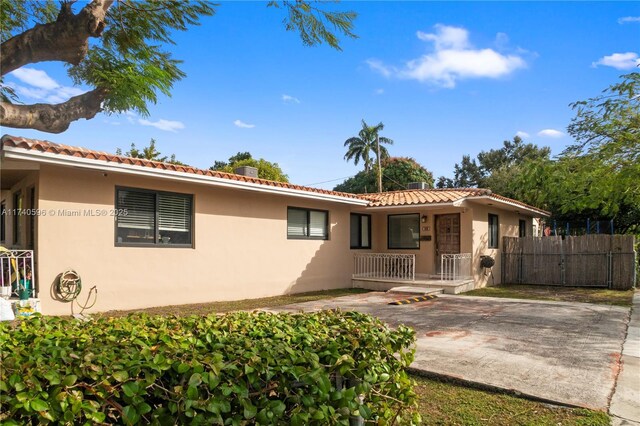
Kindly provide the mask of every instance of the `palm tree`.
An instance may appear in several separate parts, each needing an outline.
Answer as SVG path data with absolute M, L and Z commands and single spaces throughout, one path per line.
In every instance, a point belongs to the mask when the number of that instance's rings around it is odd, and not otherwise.
M 372 168 L 373 164 L 377 154 L 376 138 L 385 125 L 381 122 L 375 126 L 370 126 L 362 119 L 362 128 L 357 137 L 351 137 L 344 142 L 344 146 L 348 147 L 347 152 L 344 157 L 346 161 L 354 160 L 354 164 L 357 165 L 362 160 L 364 164 L 364 171 L 369 172 Z M 385 137 L 379 137 L 380 149 L 380 160 L 390 157 L 388 151 L 382 144 L 393 144 L 393 140 Z M 374 156 L 370 156 L 371 152 L 373 152 Z

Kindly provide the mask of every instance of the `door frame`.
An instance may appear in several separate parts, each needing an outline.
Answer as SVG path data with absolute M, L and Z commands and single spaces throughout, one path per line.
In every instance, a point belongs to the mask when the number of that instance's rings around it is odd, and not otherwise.
M 456 216 L 458 223 L 458 249 L 456 254 L 459 254 L 461 251 L 461 213 L 444 213 L 434 215 L 434 257 L 435 269 L 436 273 L 440 273 L 440 258 L 439 241 L 440 237 L 439 226 L 439 221 L 441 217 L 448 216 Z

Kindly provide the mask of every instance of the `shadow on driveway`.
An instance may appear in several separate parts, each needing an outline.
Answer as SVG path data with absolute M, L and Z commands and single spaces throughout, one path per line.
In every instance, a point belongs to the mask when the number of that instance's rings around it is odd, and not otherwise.
M 392 326 L 403 324 L 415 328 L 417 337 L 417 348 L 415 360 L 411 367 L 422 371 L 515 391 L 530 396 L 564 404 L 602 410 L 608 407 L 620 366 L 621 351 L 629 319 L 629 308 L 590 304 L 442 295 L 434 300 L 399 306 L 387 305 L 390 301 L 402 299 L 402 296 L 379 293 L 367 293 L 326 300 L 289 305 L 276 310 L 292 312 L 339 308 L 344 311 L 353 310 L 374 315 Z

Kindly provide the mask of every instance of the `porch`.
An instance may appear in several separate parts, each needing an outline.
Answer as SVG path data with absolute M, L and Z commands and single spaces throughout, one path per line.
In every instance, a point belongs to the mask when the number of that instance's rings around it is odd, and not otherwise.
M 354 255 L 354 272 L 352 276 L 352 286 L 356 288 L 362 288 L 379 291 L 388 291 L 398 287 L 406 287 L 415 288 L 416 292 L 439 290 L 447 294 L 456 294 L 472 290 L 476 287 L 471 270 L 472 258 L 471 253 L 449 254 L 444 254 L 439 257 L 439 274 L 424 274 L 416 273 L 416 256 L 412 254 L 378 253 L 359 253 Z
M 11 250 L 0 246 L 0 297 L 7 299 L 12 298 L 27 299 L 36 297 L 36 289 L 34 273 L 34 254 L 33 250 Z
M 4 247 L 0 246 L 0 296 L 4 305 L 3 308 L 10 308 L 14 315 L 24 316 L 28 316 L 36 312 L 41 312 L 40 307 L 40 301 L 37 297 L 37 289 L 35 279 L 35 275 L 34 254 L 33 250 L 11 250 Z M 6 312 L 2 312 L 2 319 L 12 319 Z

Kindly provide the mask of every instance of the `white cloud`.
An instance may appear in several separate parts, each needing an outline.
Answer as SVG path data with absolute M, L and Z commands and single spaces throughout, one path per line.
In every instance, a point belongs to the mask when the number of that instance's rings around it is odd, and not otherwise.
M 366 62 L 372 70 L 376 71 L 383 75 L 385 77 L 391 77 L 394 72 L 391 68 L 384 65 L 381 61 L 374 59 L 367 59 Z
M 520 68 L 524 68 L 527 64 L 521 56 L 509 54 L 505 55 L 489 48 L 477 49 L 472 46 L 469 40 L 469 33 L 467 29 L 437 24 L 434 33 L 417 32 L 417 37 L 421 40 L 434 44 L 434 51 L 409 61 L 401 68 L 386 65 L 378 59 L 370 59 L 366 61 L 370 68 L 386 77 L 393 77 L 416 80 L 420 82 L 425 82 L 448 88 L 454 88 L 458 80 L 477 78 L 499 78 L 510 74 Z M 507 34 L 499 33 L 496 39 L 504 44 L 508 39 Z
M 383 92 L 385 92 L 383 88 L 378 88 L 380 89 L 376 89 L 374 92 L 375 95 L 381 95 L 385 93 Z
M 620 24 L 631 23 L 636 23 L 636 22 L 640 23 L 640 16 L 635 17 L 629 16 L 625 17 L 623 17 L 618 19 L 618 23 Z
M 471 47 L 468 40 L 469 34 L 467 30 L 463 28 L 448 26 L 440 24 L 435 24 L 436 34 L 430 34 L 419 31 L 417 31 L 417 36 L 420 40 L 427 41 L 433 41 L 435 46 L 436 51 L 449 49 L 456 50 L 463 50 Z
M 65 101 L 72 97 L 80 95 L 86 91 L 76 87 L 66 86 L 62 86 L 53 79 L 44 71 L 28 67 L 15 70 L 9 74 L 27 86 L 10 83 L 6 84 L 15 90 L 18 95 L 38 101 L 44 101 L 48 103 L 60 103 Z
M 144 126 L 150 126 L 165 131 L 174 132 L 178 132 L 176 131 L 185 127 L 183 123 L 178 121 L 173 121 L 169 120 L 161 119 L 155 122 L 144 119 L 138 119 L 138 123 Z
M 238 119 L 233 122 L 234 125 L 240 128 L 253 128 L 256 126 L 253 124 L 249 124 L 242 121 Z
M 516 134 L 516 136 L 520 137 L 522 139 L 526 139 L 530 137 L 530 134 L 526 132 L 522 131 L 517 131 Z
M 619 70 L 625 70 L 632 69 L 640 65 L 640 60 L 638 54 L 634 52 L 628 52 L 624 53 L 615 53 L 611 55 L 602 57 L 596 62 L 592 63 L 592 67 L 597 67 L 598 65 L 607 66 L 615 68 Z
M 297 98 L 286 94 L 283 94 L 281 98 L 283 102 L 288 103 L 292 103 L 299 104 L 300 102 L 301 101 Z
M 34 87 L 48 90 L 52 90 L 60 86 L 58 83 L 50 77 L 49 77 L 45 71 L 40 70 L 32 68 L 21 68 L 13 71 L 11 74 L 22 82 Z
M 556 138 L 560 138 L 566 135 L 562 132 L 554 129 L 545 129 L 538 132 L 537 135 L 541 137 Z

